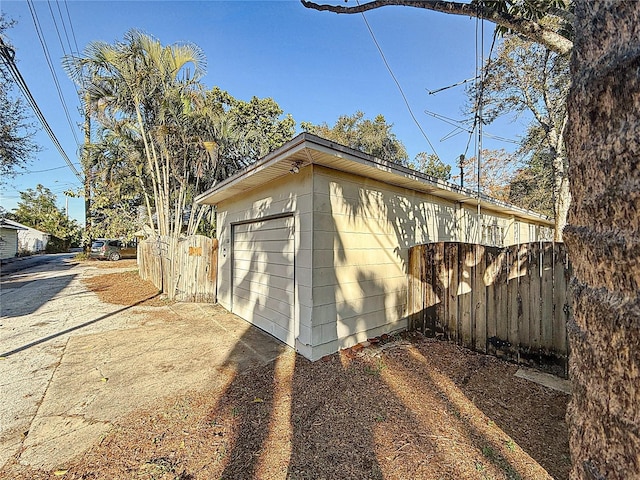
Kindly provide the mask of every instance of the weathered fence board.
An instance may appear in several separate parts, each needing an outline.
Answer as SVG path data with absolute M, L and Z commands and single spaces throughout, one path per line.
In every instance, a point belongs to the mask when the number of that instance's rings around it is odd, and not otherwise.
M 502 248 L 451 242 L 416 245 L 410 249 L 409 274 L 409 297 L 408 301 L 410 326 L 428 335 L 439 336 L 474 350 L 493 354 L 524 364 L 541 364 L 554 368 L 556 372 L 566 374 L 568 351 L 566 336 L 566 323 L 568 311 L 567 286 L 571 275 L 564 244 L 540 243 L 525 244 Z
M 149 280 L 170 299 L 188 302 L 199 302 L 216 303 L 217 249 L 217 240 L 198 235 L 177 239 L 172 237 L 158 236 L 140 242 L 138 249 L 138 259 L 140 275 L 144 280 Z

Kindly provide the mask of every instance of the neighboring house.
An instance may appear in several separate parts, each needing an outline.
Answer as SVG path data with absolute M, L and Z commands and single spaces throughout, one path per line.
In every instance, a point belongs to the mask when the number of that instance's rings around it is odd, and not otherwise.
M 18 252 L 18 232 L 23 229 L 23 227 L 14 225 L 13 222 L 6 219 L 0 219 L 0 260 L 3 260 L 15 257 Z
M 200 203 L 215 205 L 219 244 L 218 279 L 218 300 L 221 305 L 293 347 L 305 357 L 314 360 L 372 337 L 406 328 L 408 249 L 413 245 L 431 242 L 452 241 L 505 245 L 553 238 L 553 222 L 544 216 L 484 197 L 479 200 L 472 192 L 395 164 L 383 161 L 304 132 L 255 164 L 218 184 L 195 200 Z
M 45 251 L 48 242 L 50 238 L 50 234 L 38 230 L 27 226 L 12 220 L 4 219 L 5 223 L 19 227 L 18 234 L 18 252 L 28 252 L 35 253 Z

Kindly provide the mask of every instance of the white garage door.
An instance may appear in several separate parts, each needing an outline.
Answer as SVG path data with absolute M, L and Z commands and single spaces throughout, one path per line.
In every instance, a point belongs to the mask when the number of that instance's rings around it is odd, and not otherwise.
M 233 225 L 232 304 L 232 311 L 236 314 L 288 344 L 294 346 L 295 329 L 294 324 L 294 220 L 291 216 Z

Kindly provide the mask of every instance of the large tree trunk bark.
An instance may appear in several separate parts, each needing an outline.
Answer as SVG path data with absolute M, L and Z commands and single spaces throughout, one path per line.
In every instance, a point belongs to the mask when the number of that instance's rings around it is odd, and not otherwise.
M 564 236 L 574 268 L 574 294 L 573 317 L 569 325 L 571 351 L 570 370 L 574 392 L 568 413 L 571 451 L 573 462 L 571 479 L 639 479 L 640 475 L 640 33 L 640 1 L 583 0 L 576 2 L 577 26 L 572 68 L 573 84 L 568 105 L 570 120 L 567 136 L 572 204 Z
M 555 200 L 554 204 L 555 216 L 555 224 L 554 241 L 559 242 L 563 242 L 563 230 L 567 223 L 569 209 L 571 202 L 571 197 L 569 185 L 569 179 L 567 178 L 566 159 L 563 151 L 560 155 L 559 153 L 554 160 L 554 192 Z

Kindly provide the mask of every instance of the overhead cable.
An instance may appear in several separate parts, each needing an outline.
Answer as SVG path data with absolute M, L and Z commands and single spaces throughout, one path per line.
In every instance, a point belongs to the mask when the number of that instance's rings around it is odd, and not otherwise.
M 75 47 L 75 53 L 79 53 L 78 43 L 77 42 L 73 25 L 69 11 L 68 6 L 67 0 L 64 0 L 64 3 L 71 32 Z M 58 4 L 59 6 L 59 1 Z
M 41 26 L 32 0 L 26 0 L 29 7 L 36 31 L 38 37 L 42 46 L 45 58 L 54 81 L 55 86 L 65 114 L 68 123 L 76 143 L 76 147 L 80 147 L 80 143 L 73 125 L 66 102 L 64 98 L 60 84 L 52 62 L 47 44 L 43 34 Z
M 35 99 L 31 93 L 14 60 L 15 55 L 15 51 L 10 47 L 5 44 L 0 36 L 0 57 L 9 72 L 25 98 L 33 110 L 36 116 L 49 136 L 67 165 L 77 178 L 82 182 L 84 181 L 83 177 L 73 164 L 65 152 L 39 107 Z
M 400 92 L 400 93 L 409 112 L 411 117 L 425 139 L 430 147 L 433 153 L 438 156 L 435 148 L 415 116 L 406 96 L 400 84 L 392 70 L 384 54 L 363 11 L 361 15 L 372 38 L 374 43 L 377 48 L 386 67 Z M 359 1 L 355 1 L 359 6 Z

